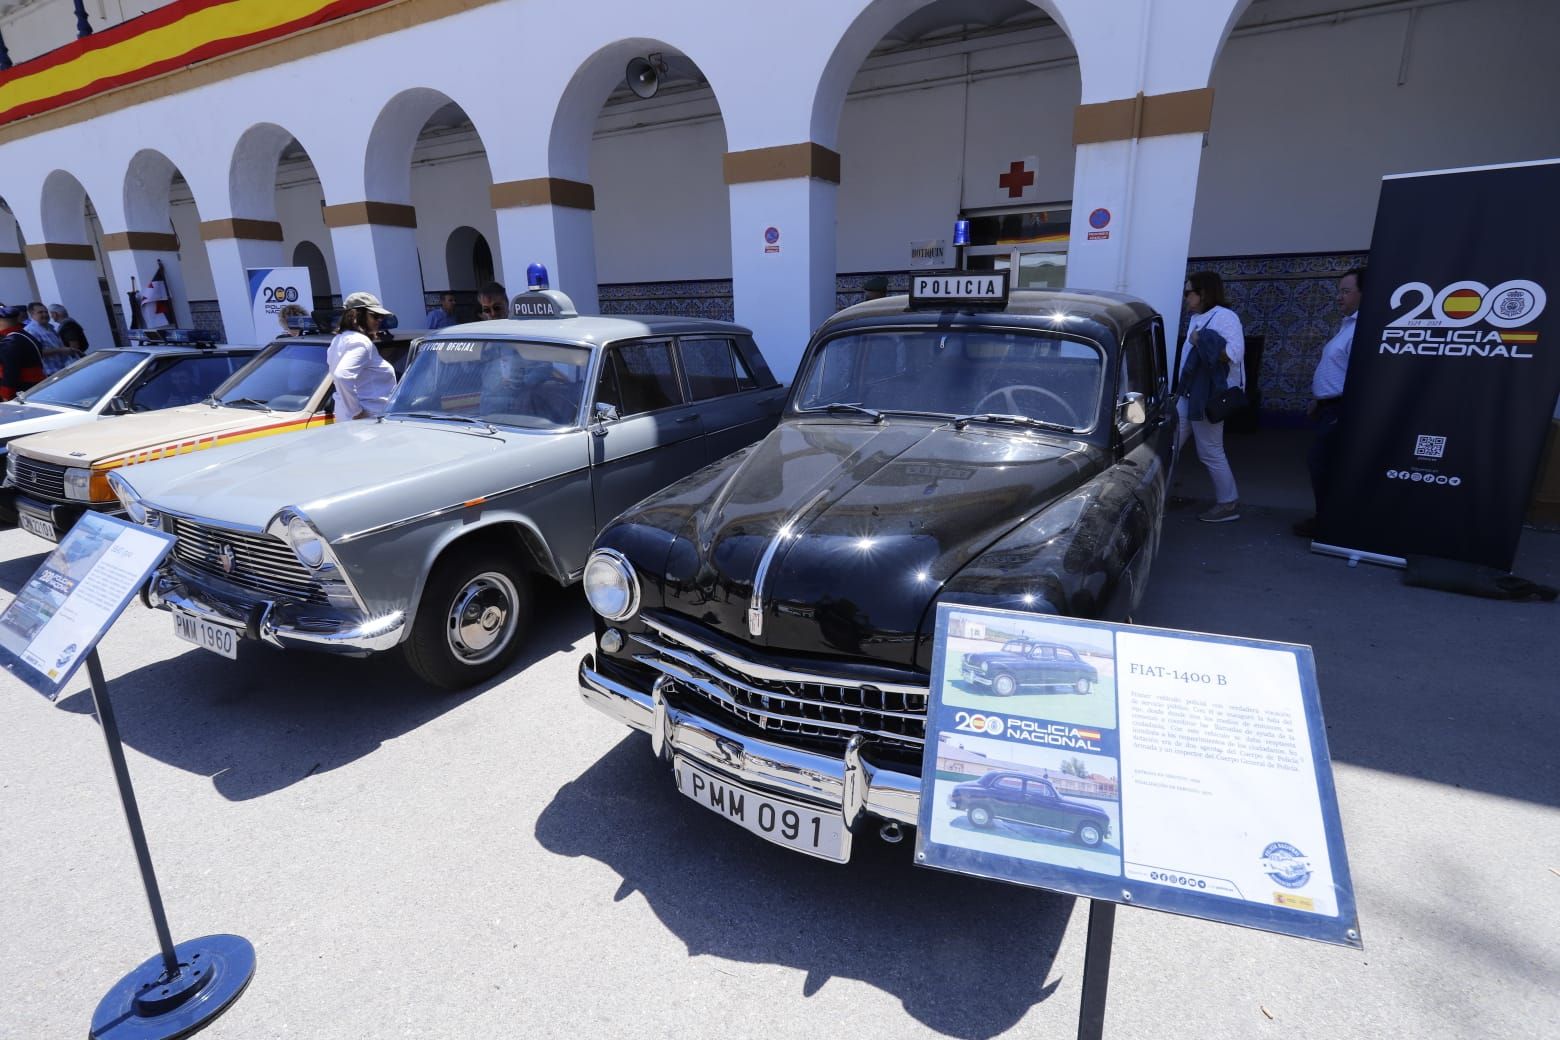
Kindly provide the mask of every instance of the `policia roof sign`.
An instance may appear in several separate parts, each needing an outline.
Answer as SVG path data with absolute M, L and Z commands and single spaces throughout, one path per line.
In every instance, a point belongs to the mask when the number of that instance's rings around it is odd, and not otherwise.
M 918 864 L 1358 948 L 1362 946 L 1310 647 L 944 604 L 938 608 L 916 856 Z
M 912 273 L 910 277 L 909 305 L 913 308 L 976 307 L 1002 309 L 1007 306 L 1009 292 L 1007 271 L 991 271 L 987 272 L 962 272 L 950 275 L 925 275 Z

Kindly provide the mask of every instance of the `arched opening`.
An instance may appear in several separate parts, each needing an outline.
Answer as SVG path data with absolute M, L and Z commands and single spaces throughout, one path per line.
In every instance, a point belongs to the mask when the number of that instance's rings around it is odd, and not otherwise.
M 239 139 L 229 171 L 229 185 L 239 257 L 244 270 L 292 265 L 307 269 L 317 320 L 329 324 L 340 301 L 340 288 L 332 240 L 324 218 L 324 194 L 320 179 L 306 147 L 287 129 L 271 122 L 251 126 Z M 254 330 L 256 340 L 263 343 L 281 330 L 267 327 Z M 248 314 L 252 305 L 247 297 L 239 302 Z
M 416 285 L 415 298 L 397 303 L 386 296 L 386 306 L 407 311 L 402 323 L 410 322 L 414 307 L 418 318 L 436 308 L 445 291 L 457 295 L 457 320 L 475 317 L 475 259 L 449 247 L 460 228 L 485 241 L 497 240 L 497 219 L 492 206 L 492 177 L 482 136 L 462 107 L 442 92 L 428 88 L 412 88 L 389 100 L 376 121 L 368 144 L 365 184 L 369 199 L 408 209 L 415 250 L 416 268 L 406 263 L 407 258 L 378 257 L 381 270 L 398 267 L 398 283 Z M 502 279 L 489 250 L 488 280 Z
M 0 303 L 8 305 L 40 299 L 38 287 L 30 266 L 26 261 L 24 237 L 7 202 L 0 197 Z M 42 301 L 50 304 L 58 301 Z
M 105 242 L 116 300 L 128 298 L 133 282 L 143 301 L 140 315 L 128 310 L 123 316 L 128 325 L 158 328 L 164 321 L 173 326 L 196 329 L 217 341 L 226 339 L 210 262 L 200 230 L 201 217 L 190 187 L 174 163 L 161 153 L 147 148 L 133 156 L 127 170 L 124 188 L 124 209 L 127 226 L 122 237 L 115 235 Z
M 716 94 L 693 58 L 662 41 L 630 38 L 596 51 L 577 71 L 561 100 L 549 142 L 549 172 L 555 177 L 584 182 L 593 188 L 594 211 L 585 215 L 593 245 L 595 281 L 601 313 L 668 313 L 730 320 L 732 316 L 731 211 L 721 166 L 727 147 L 726 129 Z M 654 97 L 642 98 L 629 88 L 624 72 L 633 58 L 648 58 L 657 70 Z
M 63 170 L 53 170 L 44 181 L 41 202 L 41 226 L 43 241 L 36 245 L 49 255 L 33 259 L 32 270 L 40 301 L 49 304 L 59 301 L 82 325 L 90 346 L 121 345 L 127 341 L 121 324 L 118 328 L 109 314 L 123 309 L 116 300 L 111 311 L 111 284 L 104 265 L 103 232 L 85 188 L 75 176 Z
M 318 245 L 308 240 L 301 240 L 293 248 L 291 262 L 292 266 L 306 268 L 309 272 L 313 301 L 312 306 L 314 310 L 328 310 L 333 306 L 330 291 L 332 281 L 324 254 Z
M 1032 0 L 933 0 L 904 16 L 905 5 L 885 2 L 869 5 L 842 40 L 821 83 L 814 111 L 814 141 L 837 142 L 842 168 L 837 200 L 837 305 L 856 303 L 881 280 L 890 292 L 905 292 L 908 269 L 1007 269 L 1014 288 L 1058 287 L 1066 283 L 1074 174 L 1073 116 L 1082 92 L 1077 52 L 1064 27 Z M 970 246 L 960 250 L 953 245 L 954 224 L 959 218 L 969 220 Z
M 456 320 L 468 320 L 476 316 L 473 306 L 477 292 L 480 287 L 496 280 L 494 257 L 486 236 L 472 227 L 463 225 L 450 233 L 445 246 L 445 267 L 447 274 L 448 291 L 455 296 L 457 303 Z

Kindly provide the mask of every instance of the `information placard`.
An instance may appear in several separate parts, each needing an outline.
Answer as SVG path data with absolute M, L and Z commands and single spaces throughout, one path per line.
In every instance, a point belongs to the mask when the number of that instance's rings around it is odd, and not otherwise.
M 938 610 L 916 858 L 923 865 L 1355 947 L 1361 942 L 1310 647 L 944 604 Z
M 53 699 L 69 681 L 75 670 L 115 621 L 174 543 L 173 536 L 89 511 L 80 518 L 0 616 L 0 665 L 36 690 Z

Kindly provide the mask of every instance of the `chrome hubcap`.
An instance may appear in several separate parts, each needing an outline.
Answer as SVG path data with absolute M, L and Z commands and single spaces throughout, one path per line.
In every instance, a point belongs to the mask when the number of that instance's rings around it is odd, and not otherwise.
M 514 607 L 517 597 L 515 587 L 509 577 L 496 572 L 484 572 L 471 579 L 455 596 L 447 620 L 448 643 L 453 654 L 464 663 L 474 665 L 482 664 L 499 654 L 512 638 L 516 623 Z

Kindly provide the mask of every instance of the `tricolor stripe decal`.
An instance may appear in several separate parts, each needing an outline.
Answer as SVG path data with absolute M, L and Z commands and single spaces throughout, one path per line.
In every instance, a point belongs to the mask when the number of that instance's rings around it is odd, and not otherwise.
M 328 424 L 332 421 L 329 417 L 312 416 L 302 419 L 292 420 L 254 428 L 247 428 L 226 433 L 207 435 L 197 438 L 130 453 L 95 465 L 94 470 L 104 471 L 219 446 L 238 443 L 260 438 Z

